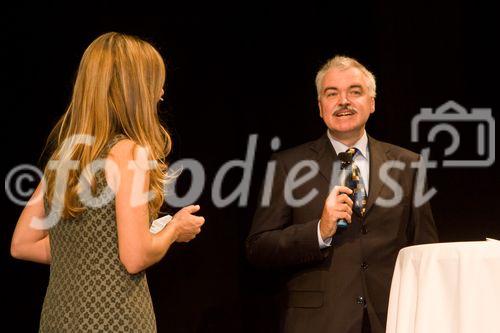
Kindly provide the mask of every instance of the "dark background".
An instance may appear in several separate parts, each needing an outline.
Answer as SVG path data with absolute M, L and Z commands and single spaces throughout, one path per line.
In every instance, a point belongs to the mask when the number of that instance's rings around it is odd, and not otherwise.
M 162 6 L 139 2 L 132 5 L 102 1 L 67 5 L 55 4 L 19 4 L 2 11 L 2 47 L 3 69 L 2 108 L 3 174 L 22 162 L 37 165 L 48 133 L 69 102 L 73 79 L 82 53 L 91 41 L 104 32 L 113 31 L 135 34 L 152 42 L 164 56 L 167 66 L 166 99 L 161 117 L 173 133 L 174 145 L 173 161 L 182 158 L 194 158 L 203 163 L 207 173 L 207 187 L 199 201 L 207 221 L 202 233 L 188 245 L 175 245 L 160 263 L 147 271 L 160 332 L 276 332 L 275 292 L 270 274 L 251 268 L 244 257 L 243 242 L 248 232 L 270 150 L 270 140 L 277 135 L 282 140 L 281 148 L 288 148 L 319 137 L 326 131 L 317 111 L 314 78 L 321 64 L 335 54 L 345 54 L 356 58 L 375 73 L 378 87 L 376 111 L 368 123 L 367 132 L 376 138 L 418 151 L 428 144 L 410 142 L 410 120 L 424 107 L 436 108 L 448 100 L 454 100 L 468 109 L 474 107 L 492 108 L 494 117 L 498 111 L 498 18 L 492 4 L 485 1 L 415 3 L 409 4 L 397 1 L 304 3 L 295 5 L 248 2 L 228 5 L 163 2 Z M 437 169 L 430 172 L 430 182 L 439 192 L 431 201 L 441 241 L 483 240 L 487 237 L 500 238 L 498 179 L 498 163 L 488 168 Z M 13 260 L 9 255 L 10 238 L 22 208 L 8 201 L 4 195 L 1 229 L 2 324 L 22 332 L 36 332 L 48 278 L 48 266 Z M 259 134 L 248 208 L 235 204 L 223 209 L 214 208 L 210 194 L 213 177 L 221 165 L 232 158 L 244 159 L 249 135 Z M 475 156 L 475 132 L 460 124 L 462 156 Z M 432 146 L 432 156 L 438 160 L 451 140 L 446 134 L 440 134 Z M 223 183 L 227 195 L 239 182 L 241 173 L 233 169 Z M 178 182 L 185 189 L 190 178 L 183 176 Z

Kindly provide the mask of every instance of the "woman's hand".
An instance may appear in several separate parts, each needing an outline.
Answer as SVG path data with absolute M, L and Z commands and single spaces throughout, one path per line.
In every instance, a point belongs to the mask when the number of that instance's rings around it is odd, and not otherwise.
M 201 216 L 192 215 L 201 209 L 199 205 L 191 205 L 181 209 L 174 215 L 170 225 L 175 228 L 176 234 L 176 242 L 188 242 L 196 237 L 196 235 L 201 232 L 201 227 L 204 223 L 205 219 Z

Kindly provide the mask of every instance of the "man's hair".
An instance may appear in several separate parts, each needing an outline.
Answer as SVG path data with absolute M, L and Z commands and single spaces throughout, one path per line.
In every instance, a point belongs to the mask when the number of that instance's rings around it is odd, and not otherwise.
M 352 58 L 345 56 L 336 55 L 325 63 L 317 73 L 315 80 L 318 98 L 320 97 L 321 93 L 321 87 L 322 81 L 327 71 L 333 68 L 343 70 L 354 67 L 360 70 L 366 78 L 367 84 L 368 89 L 372 97 L 376 97 L 376 85 L 375 76 L 364 66 L 356 60 Z

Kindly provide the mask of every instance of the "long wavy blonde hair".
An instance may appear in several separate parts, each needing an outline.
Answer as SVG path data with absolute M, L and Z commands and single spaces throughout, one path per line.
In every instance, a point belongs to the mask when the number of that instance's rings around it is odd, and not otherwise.
M 106 144 L 116 135 L 121 134 L 148 150 L 149 158 L 157 162 L 150 172 L 150 190 L 155 194 L 148 204 L 150 216 L 156 217 L 164 199 L 164 184 L 166 180 L 167 164 L 165 160 L 171 149 L 171 138 L 168 132 L 160 123 L 157 112 L 165 80 L 165 65 L 159 52 L 150 44 L 136 37 L 113 32 L 102 35 L 92 42 L 84 53 L 79 66 L 71 100 L 64 115 L 60 118 L 47 140 L 47 146 L 54 147 L 50 155 L 50 160 L 59 163 L 73 160 L 80 161 L 77 169 L 70 171 L 65 194 L 54 190 L 56 173 L 47 163 L 44 172 L 44 179 L 46 183 L 46 195 L 50 202 L 57 202 L 63 218 L 75 217 L 85 209 L 78 195 L 82 191 L 79 181 L 80 175 L 95 189 L 95 183 L 89 171 L 87 175 L 86 166 L 97 159 L 106 148 Z M 89 135 L 94 138 L 93 144 L 73 144 L 72 139 L 79 135 Z

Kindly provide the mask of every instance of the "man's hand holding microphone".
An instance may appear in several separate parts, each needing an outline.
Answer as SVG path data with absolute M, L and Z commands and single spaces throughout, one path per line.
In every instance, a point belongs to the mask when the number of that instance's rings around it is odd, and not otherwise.
M 333 236 L 337 231 L 338 226 L 337 224 L 339 220 L 344 220 L 350 224 L 353 210 L 353 200 L 349 197 L 353 192 L 351 189 L 345 186 L 335 186 L 328 196 L 325 202 L 320 222 L 320 233 L 323 240 L 325 240 Z

